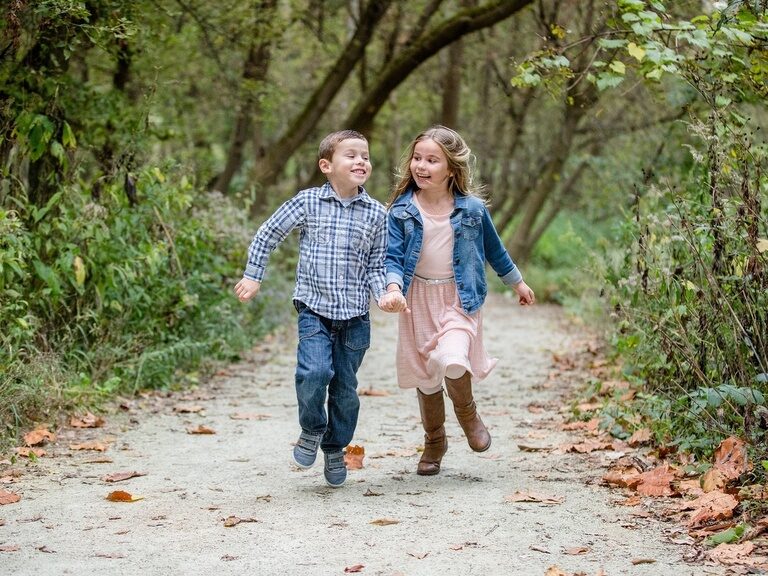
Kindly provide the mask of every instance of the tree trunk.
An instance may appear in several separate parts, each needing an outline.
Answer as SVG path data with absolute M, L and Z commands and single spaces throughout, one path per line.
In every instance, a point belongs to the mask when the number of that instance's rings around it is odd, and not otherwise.
M 457 40 L 448 48 L 448 62 L 443 80 L 441 123 L 446 126 L 454 129 L 458 129 L 458 117 L 460 102 L 460 93 L 463 63 L 463 45 L 461 40 Z

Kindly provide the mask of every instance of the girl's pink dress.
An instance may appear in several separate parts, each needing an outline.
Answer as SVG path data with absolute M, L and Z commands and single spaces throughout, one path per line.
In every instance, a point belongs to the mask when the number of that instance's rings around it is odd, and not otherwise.
M 472 374 L 473 384 L 483 380 L 496 365 L 497 359 L 489 357 L 483 345 L 481 310 L 469 315 L 463 311 L 455 284 L 452 278 L 453 233 L 449 218 L 451 214 L 435 215 L 425 212 L 414 195 L 414 200 L 420 211 L 424 225 L 423 245 L 420 258 L 415 270 L 416 277 L 411 283 L 406 296 L 410 312 L 400 312 L 398 345 L 396 358 L 398 383 L 401 388 L 413 388 L 434 389 L 441 385 L 448 366 L 454 364 L 462 366 Z

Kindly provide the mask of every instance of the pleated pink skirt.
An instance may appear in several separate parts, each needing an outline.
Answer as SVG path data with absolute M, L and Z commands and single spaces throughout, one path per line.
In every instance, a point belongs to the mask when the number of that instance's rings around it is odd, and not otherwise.
M 435 388 L 442 384 L 448 365 L 460 365 L 471 373 L 473 384 L 482 381 L 492 371 L 498 360 L 488 356 L 483 344 L 481 310 L 469 316 L 462 309 L 455 282 L 428 284 L 415 277 L 409 288 L 407 300 L 411 312 L 401 312 L 399 316 L 399 334 L 396 358 L 398 385 L 402 388 Z

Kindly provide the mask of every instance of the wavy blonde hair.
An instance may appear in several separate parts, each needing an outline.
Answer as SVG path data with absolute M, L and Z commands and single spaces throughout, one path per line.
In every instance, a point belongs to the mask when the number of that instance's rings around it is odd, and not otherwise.
M 454 193 L 463 196 L 476 196 L 481 197 L 482 189 L 474 181 L 475 157 L 461 135 L 449 128 L 441 125 L 434 125 L 415 137 L 401 158 L 398 170 L 396 174 L 396 183 L 387 205 L 391 206 L 393 202 L 410 188 L 415 187 L 416 183 L 410 170 L 410 163 L 414 153 L 415 147 L 421 141 L 430 139 L 437 143 L 445 155 L 451 175 L 447 188 Z

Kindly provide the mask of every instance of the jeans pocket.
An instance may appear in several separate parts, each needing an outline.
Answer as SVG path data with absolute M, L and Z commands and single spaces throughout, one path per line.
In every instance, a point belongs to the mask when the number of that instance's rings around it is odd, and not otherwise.
M 320 318 L 307 307 L 304 305 L 299 312 L 298 321 L 298 336 L 299 340 L 303 340 L 319 333 L 323 327 Z
M 348 321 L 347 329 L 345 330 L 344 345 L 351 350 L 367 350 L 370 346 L 370 319 L 367 312 L 365 315 L 354 318 Z

